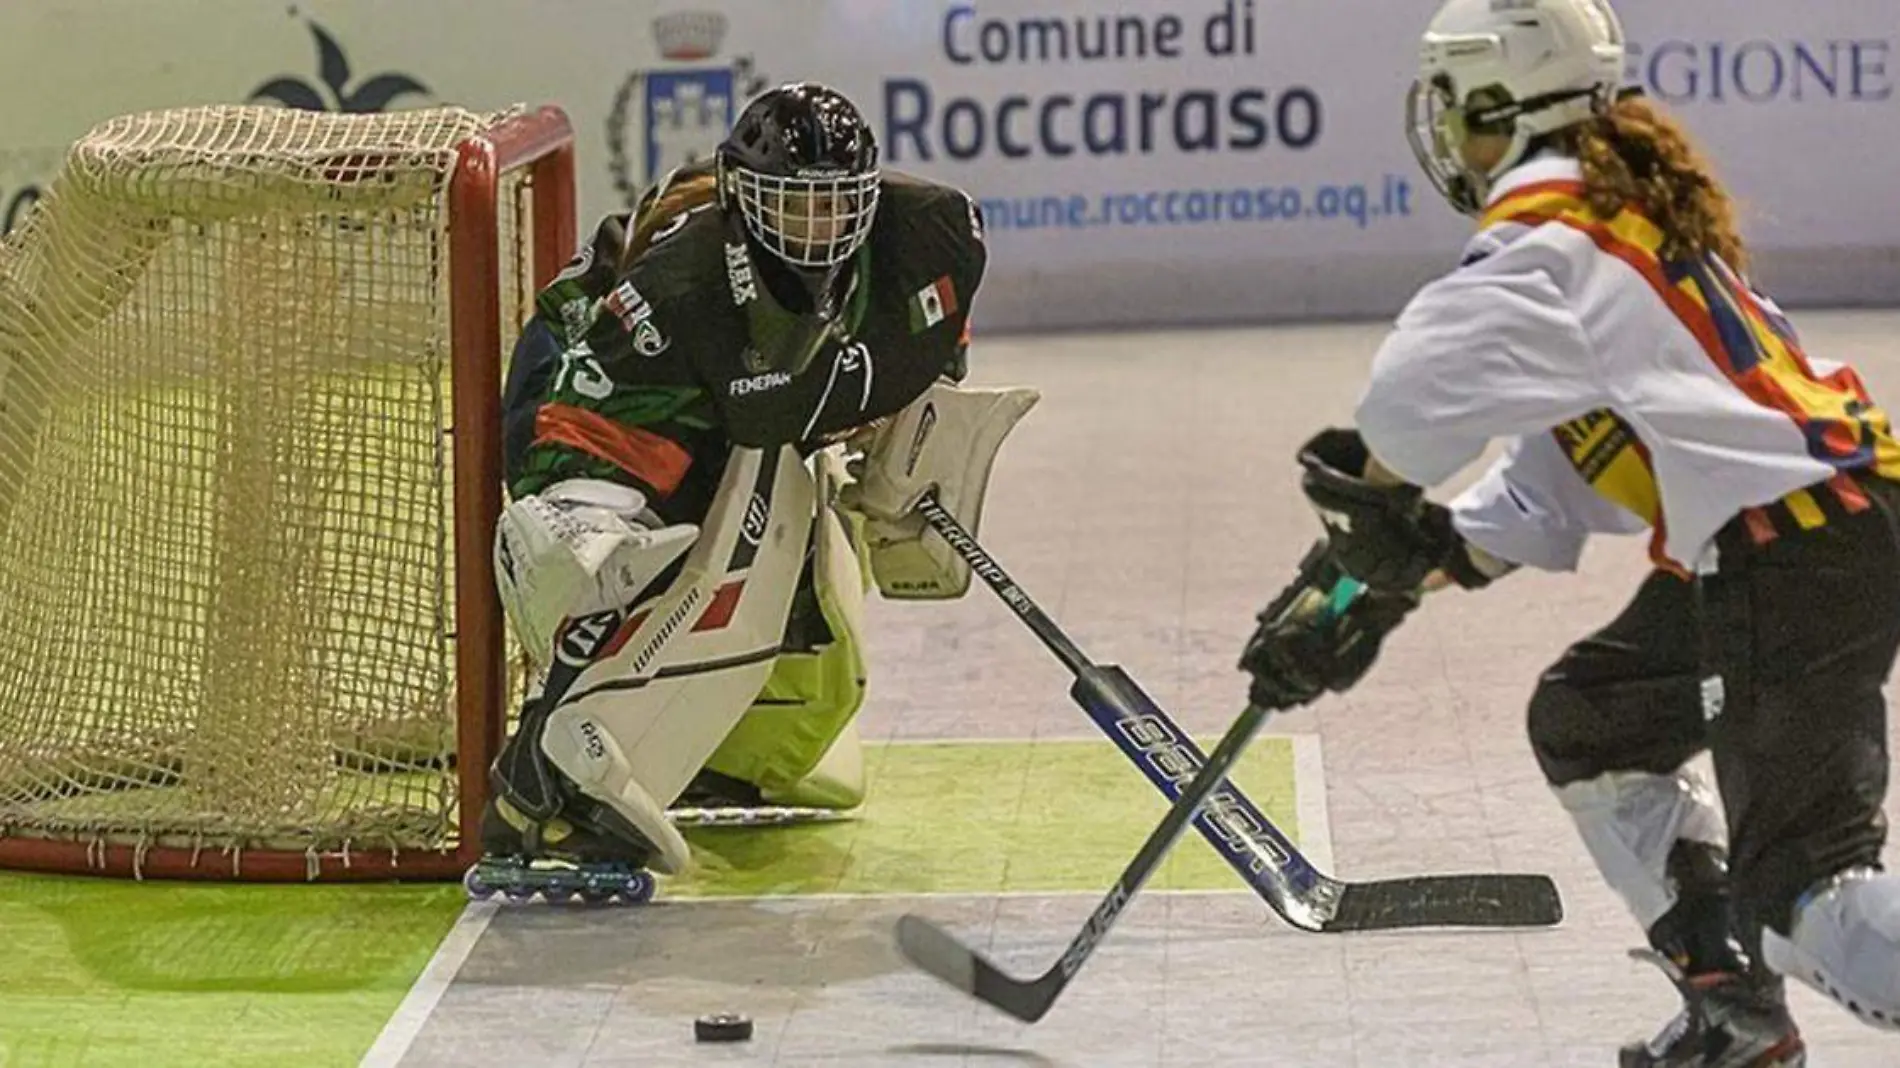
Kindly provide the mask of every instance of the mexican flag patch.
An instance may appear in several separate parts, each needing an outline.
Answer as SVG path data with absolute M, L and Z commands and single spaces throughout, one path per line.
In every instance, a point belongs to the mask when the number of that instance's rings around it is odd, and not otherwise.
M 919 333 L 943 321 L 958 310 L 954 288 L 949 276 L 945 275 L 918 291 L 912 299 L 910 311 L 910 325 L 913 333 Z

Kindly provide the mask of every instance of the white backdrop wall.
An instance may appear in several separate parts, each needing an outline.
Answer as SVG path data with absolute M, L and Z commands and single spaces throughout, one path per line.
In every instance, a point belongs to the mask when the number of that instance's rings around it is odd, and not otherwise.
M 1450 262 L 1469 224 L 1439 203 L 1405 148 L 1401 117 L 1416 41 L 1434 0 L 686 0 L 682 4 L 600 0 L 34 0 L 0 7 L 0 227 L 12 221 L 56 171 L 64 146 L 104 117 L 158 106 L 267 99 L 333 109 L 558 102 L 578 129 L 584 215 L 613 211 L 659 170 L 711 147 L 747 93 L 795 77 L 830 80 L 858 99 L 878 129 L 887 165 L 962 184 L 987 205 L 994 256 L 978 315 L 987 329 L 1391 314 L 1417 285 Z M 1871 303 L 1900 301 L 1900 203 L 1891 191 L 1900 168 L 1900 13 L 1886 0 L 1624 0 L 1621 9 L 1633 43 L 1629 77 L 1679 111 L 1714 154 L 1739 197 L 1766 283 L 1787 303 Z

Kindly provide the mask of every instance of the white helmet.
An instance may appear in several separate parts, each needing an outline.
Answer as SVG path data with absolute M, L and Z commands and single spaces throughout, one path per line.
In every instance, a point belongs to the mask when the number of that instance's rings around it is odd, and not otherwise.
M 1588 120 L 1608 109 L 1618 95 L 1626 59 L 1623 28 L 1607 0 L 1444 0 L 1421 40 L 1419 76 L 1408 97 L 1408 136 L 1421 164 L 1439 191 L 1460 211 L 1472 215 L 1481 210 L 1492 181 L 1522 160 L 1536 138 Z M 1464 164 L 1460 149 L 1468 133 L 1508 133 L 1513 141 L 1501 161 L 1484 173 L 1475 172 Z

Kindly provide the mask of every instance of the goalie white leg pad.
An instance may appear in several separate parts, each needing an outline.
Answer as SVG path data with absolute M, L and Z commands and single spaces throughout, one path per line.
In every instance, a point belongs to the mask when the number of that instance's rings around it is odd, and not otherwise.
M 640 832 L 656 850 L 648 866 L 663 874 L 678 874 L 690 866 L 690 848 L 665 815 L 665 807 L 640 785 L 629 759 L 610 728 L 572 704 L 551 714 L 542 738 L 543 751 L 584 793 L 611 806 Z
M 549 759 L 589 795 L 613 806 L 659 848 L 655 870 L 677 873 L 689 862 L 685 844 L 664 813 L 746 711 L 761 688 L 782 645 L 785 623 L 812 529 L 814 499 L 812 477 L 793 449 L 785 448 L 768 457 L 756 450 L 735 449 L 713 506 L 679 576 L 664 594 L 623 623 L 601 657 L 585 669 L 550 718 L 542 745 Z
M 1791 939 L 1769 928 L 1763 931 L 1763 959 L 1777 973 L 1798 980 L 1837 1001 L 1865 1023 L 1885 1029 L 1900 1029 L 1900 877 L 1859 869 L 1836 877 L 1813 893 L 1794 919 Z
M 1558 799 L 1574 819 L 1586 847 L 1609 886 L 1621 896 L 1645 932 L 1670 910 L 1676 902 L 1676 891 L 1667 875 L 1667 861 L 1677 840 L 1686 839 L 1721 846 L 1726 842 L 1725 825 L 1710 786 L 1697 774 L 1686 767 L 1669 776 L 1639 772 L 1617 772 L 1556 788 Z

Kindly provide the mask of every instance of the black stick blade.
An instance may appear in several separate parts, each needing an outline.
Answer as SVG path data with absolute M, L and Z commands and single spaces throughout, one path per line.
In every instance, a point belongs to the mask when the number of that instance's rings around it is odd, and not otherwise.
M 1488 927 L 1511 928 L 1554 926 L 1563 918 L 1563 905 L 1555 883 L 1547 876 L 1532 874 L 1429 876 L 1344 884 L 1337 910 L 1322 928 L 1326 933 L 1426 927 Z
M 976 989 L 976 972 L 978 960 L 975 954 L 945 930 L 922 916 L 907 913 L 899 918 L 896 928 L 896 941 L 901 953 L 917 967 L 952 986 L 974 996 Z
M 902 954 L 918 968 L 1025 1023 L 1035 1023 L 1048 1012 L 1070 977 L 1059 964 L 1041 977 L 1027 982 L 1009 976 L 932 922 L 914 914 L 904 914 L 897 923 L 897 943 Z

